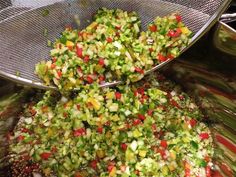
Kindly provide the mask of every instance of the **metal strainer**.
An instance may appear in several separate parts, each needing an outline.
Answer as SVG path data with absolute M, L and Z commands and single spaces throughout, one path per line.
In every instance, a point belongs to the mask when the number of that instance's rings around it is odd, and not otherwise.
M 47 89 L 56 87 L 52 86 L 45 86 L 43 83 L 34 73 L 35 64 L 44 59 L 49 59 L 49 54 L 50 48 L 47 47 L 47 40 L 53 40 L 60 36 L 66 25 L 71 24 L 75 27 L 74 16 L 77 15 L 80 20 L 80 26 L 77 28 L 85 28 L 90 22 L 94 13 L 101 7 L 114 8 L 118 8 L 129 11 L 135 11 L 140 15 L 142 23 L 142 29 L 145 30 L 148 23 L 152 21 L 157 16 L 163 16 L 175 12 L 179 12 L 182 16 L 185 23 L 195 34 L 189 46 L 193 44 L 213 25 L 228 6 L 231 0 L 68 0 L 61 2 L 55 3 L 51 5 L 32 9 L 21 12 L 17 15 L 13 15 L 12 17 L 5 19 L 0 22 L 0 76 L 14 81 L 18 83 L 25 84 L 34 87 Z M 168 63 L 168 60 L 149 71 L 147 73 L 159 68 Z M 102 86 L 107 86 L 119 83 L 117 82 L 105 84 Z M 44 31 L 46 29 L 48 30 L 48 34 L 45 38 Z

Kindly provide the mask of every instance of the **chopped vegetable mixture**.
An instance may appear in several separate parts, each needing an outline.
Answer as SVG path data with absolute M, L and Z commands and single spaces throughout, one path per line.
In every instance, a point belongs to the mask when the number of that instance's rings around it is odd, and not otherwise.
M 135 82 L 143 78 L 145 72 L 154 66 L 169 59 L 175 58 L 179 55 L 181 50 L 188 45 L 192 33 L 183 23 L 179 14 L 172 14 L 165 17 L 157 17 L 148 27 L 146 31 L 141 31 L 141 23 L 140 18 L 136 12 L 129 12 L 118 9 L 114 9 L 110 10 L 102 7 L 96 14 L 92 23 L 83 30 L 74 30 L 68 26 L 59 39 L 56 40 L 51 51 L 51 60 L 47 61 L 43 61 L 37 64 L 35 70 L 37 75 L 44 80 L 47 85 L 54 83 L 60 89 L 69 90 L 80 87 L 87 84 L 108 82 L 116 80 L 123 80 Z
M 93 84 L 82 90 L 78 93 L 67 96 L 61 96 L 57 92 L 47 91 L 39 102 L 28 104 L 24 115 L 15 129 L 14 134 L 9 138 L 12 143 L 10 147 L 12 153 L 17 154 L 16 162 L 20 159 L 26 159 L 30 162 L 22 169 L 14 169 L 15 175 L 23 172 L 29 175 L 32 171 L 41 173 L 47 176 L 55 175 L 61 177 L 92 177 L 96 176 L 105 177 L 143 177 L 182 176 L 188 177 L 193 176 L 210 177 L 211 159 L 213 154 L 212 139 L 210 132 L 206 125 L 200 122 L 202 115 L 198 108 L 186 94 L 182 92 L 177 86 L 163 78 L 161 74 L 155 74 L 159 77 L 150 76 L 144 80 L 131 85 L 127 85 L 111 88 L 98 88 L 98 85 Z

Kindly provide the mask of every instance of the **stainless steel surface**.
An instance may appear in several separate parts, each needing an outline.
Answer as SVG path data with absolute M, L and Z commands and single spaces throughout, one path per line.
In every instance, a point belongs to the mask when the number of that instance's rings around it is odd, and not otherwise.
M 213 43 L 216 48 L 230 55 L 236 56 L 236 29 L 230 26 L 229 23 L 236 23 L 236 13 L 231 13 L 233 14 L 223 14 L 218 24 L 214 33 L 213 39 Z
M 76 13 L 81 20 L 81 24 L 78 28 L 83 28 L 88 24 L 87 20 L 91 20 L 92 16 L 99 7 L 115 8 L 119 8 L 130 11 L 136 11 L 141 17 L 142 23 L 142 27 L 145 31 L 146 25 L 157 16 L 163 16 L 174 12 L 178 12 L 183 16 L 183 20 L 195 34 L 189 47 L 195 43 L 218 19 L 224 10 L 228 7 L 230 0 L 197 0 L 147 0 L 149 1 L 135 0 L 132 1 L 128 0 L 88 0 L 86 1 L 72 0 L 67 1 L 53 4 L 48 6 L 32 9 L 15 16 L 6 19 L 0 22 L 0 41 L 1 45 L 0 52 L 0 76 L 14 81 L 18 83 L 25 84 L 34 87 L 46 89 L 50 88 L 53 89 L 53 86 L 49 87 L 44 85 L 37 77 L 34 73 L 34 67 L 36 63 L 43 59 L 49 59 L 49 48 L 47 48 L 46 43 L 47 39 L 52 40 L 59 36 L 66 24 L 73 24 L 73 18 Z M 152 69 L 152 71 L 166 64 L 171 61 L 167 61 Z M 49 33 L 47 38 L 43 34 L 44 29 L 48 29 Z M 46 16 L 43 16 L 42 14 L 46 10 L 50 13 Z M 20 73 L 20 76 L 16 76 L 16 73 Z

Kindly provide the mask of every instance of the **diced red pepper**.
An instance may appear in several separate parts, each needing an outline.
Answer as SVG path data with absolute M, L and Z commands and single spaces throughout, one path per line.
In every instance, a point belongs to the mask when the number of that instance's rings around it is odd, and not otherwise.
M 163 160 L 164 160 L 168 157 L 166 157 L 166 153 L 164 149 L 158 149 L 158 154 L 159 152 Z
M 109 37 L 106 39 L 108 43 L 114 42 L 113 41 L 111 37 L 110 37 Z
M 72 30 L 72 26 L 70 24 L 66 24 L 68 25 L 65 25 L 65 30 L 70 31 Z
M 102 134 L 103 132 L 103 126 L 102 128 L 101 126 L 97 128 L 98 133 Z
M 76 53 L 78 57 L 83 58 L 83 50 L 80 46 L 79 48 L 76 44 Z
M 21 131 L 23 133 L 29 133 L 30 131 L 30 130 L 26 128 L 22 128 Z
M 191 172 L 189 166 L 190 165 L 186 162 L 184 162 L 185 174 L 185 176 L 183 177 L 190 177 L 191 176 Z
M 192 120 L 189 120 L 189 123 L 191 127 L 194 127 L 197 123 L 198 122 L 194 119 L 190 119 Z
M 163 62 L 167 60 L 167 57 L 166 57 L 160 53 L 159 53 L 157 57 L 157 59 L 161 62 Z
M 97 165 L 98 161 L 96 160 L 92 160 L 90 163 L 90 167 L 94 168 L 92 169 L 97 169 Z
M 115 26 L 115 29 L 120 30 L 121 28 L 121 26 Z
M 167 146 L 167 141 L 165 140 L 161 140 L 160 146 L 166 149 L 168 145 Z
M 74 177 L 84 177 L 82 176 L 81 175 L 81 174 L 77 172 L 77 173 L 74 174 Z
M 209 165 L 205 168 L 206 174 L 207 177 L 211 177 L 211 169 Z
M 121 144 L 121 149 L 125 151 L 127 149 L 128 145 L 124 143 Z
M 57 72 L 58 77 L 61 78 L 62 77 L 62 73 L 59 69 Z
M 78 103 L 76 106 L 78 111 L 79 110 L 80 110 L 81 107 Z
M 103 58 L 100 58 L 98 62 L 99 65 L 103 67 L 105 65 L 104 60 Z
M 121 99 L 121 95 L 122 96 L 120 92 L 115 92 L 115 96 L 117 100 Z
M 54 64 L 57 60 L 57 58 L 53 57 L 52 60 L 52 61 Z
M 138 96 L 138 91 L 136 90 L 135 89 L 134 94 L 135 97 Z
M 151 53 L 155 50 L 153 48 L 149 48 L 149 52 Z
M 99 79 L 99 82 L 101 82 L 105 80 L 105 76 L 104 75 L 100 75 L 98 79 Z
M 135 67 L 135 71 L 141 74 L 144 74 L 144 70 L 138 67 Z
M 182 32 L 181 29 L 177 28 L 176 30 L 170 30 L 167 35 L 170 37 L 179 37 L 180 36 Z
M 156 32 L 157 30 L 157 26 L 153 24 L 154 25 L 151 25 L 149 26 L 149 30 L 152 32 Z
M 140 114 L 138 114 L 138 118 L 143 121 L 147 118 L 143 115 L 141 114 Z
M 85 63 L 88 63 L 90 59 L 88 55 L 85 55 L 83 60 L 84 60 Z
M 57 147 L 53 146 L 51 149 L 52 154 L 53 153 L 57 152 L 58 148 L 57 150 Z
M 141 120 L 140 119 L 136 119 L 133 121 L 133 125 L 136 125 L 134 126 L 141 124 Z
M 139 176 L 140 172 L 139 170 L 135 170 L 134 172 L 137 176 L 138 174 Z
M 120 168 L 121 172 L 125 172 L 126 170 L 126 166 L 125 165 L 121 165 Z
M 53 62 L 51 65 L 51 69 L 55 69 L 56 67 L 56 66 Z
M 116 165 L 115 162 L 109 162 L 107 168 L 107 169 L 110 173 L 115 166 Z
M 152 109 L 148 109 L 147 115 L 148 114 L 150 116 L 154 115 L 153 114 L 153 110 Z
M 17 138 L 17 139 L 19 142 L 24 140 L 25 138 L 25 136 L 21 135 L 20 134 Z
M 176 20 L 178 23 L 182 21 L 182 17 L 181 16 L 177 14 L 176 16 L 175 14 Z
M 138 93 L 142 95 L 145 93 L 145 88 L 141 87 L 137 89 Z
M 181 108 L 179 104 L 173 99 L 170 99 L 170 103 L 173 107 L 174 106 L 179 109 Z
M 119 37 L 120 37 L 120 33 L 118 32 L 116 32 L 116 36 Z
M 93 78 L 91 76 L 87 76 L 87 82 L 90 84 L 94 83 L 93 82 Z
M 81 129 L 74 130 L 73 134 L 76 138 L 77 137 L 81 136 L 86 135 L 86 129 L 84 128 L 79 128 Z
M 64 112 L 63 115 L 64 118 L 67 118 L 68 117 L 68 113 L 66 112 Z
M 41 153 L 40 156 L 42 160 L 48 160 L 49 157 L 50 159 L 51 153 L 49 152 L 43 152 L 45 153 Z
M 154 124 L 152 125 L 152 129 L 155 133 L 157 131 L 157 127 L 156 124 Z
M 168 54 L 167 56 L 168 57 L 166 58 L 171 60 L 175 58 L 172 54 Z
M 204 140 L 209 138 L 209 134 L 207 133 L 200 133 L 199 135 L 202 141 L 203 140 Z

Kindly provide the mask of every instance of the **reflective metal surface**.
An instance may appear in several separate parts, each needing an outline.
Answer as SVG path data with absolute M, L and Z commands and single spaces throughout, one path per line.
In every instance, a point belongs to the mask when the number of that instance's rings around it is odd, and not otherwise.
M 217 28 L 213 37 L 213 42 L 215 46 L 215 47 L 224 52 L 228 54 L 236 56 L 236 29 L 235 29 L 228 24 L 229 22 L 231 23 L 236 22 L 236 13 L 231 15 L 233 16 L 232 17 L 225 21 L 221 20 L 217 26 Z

